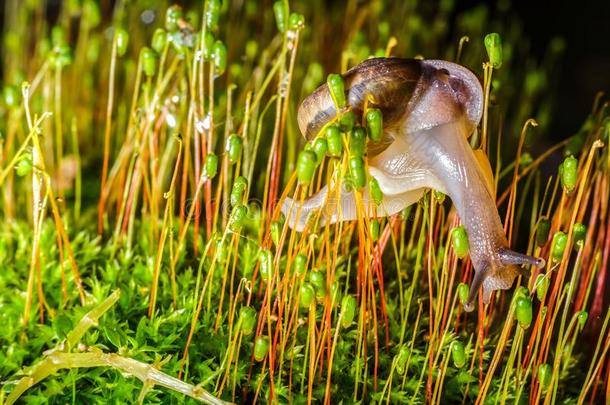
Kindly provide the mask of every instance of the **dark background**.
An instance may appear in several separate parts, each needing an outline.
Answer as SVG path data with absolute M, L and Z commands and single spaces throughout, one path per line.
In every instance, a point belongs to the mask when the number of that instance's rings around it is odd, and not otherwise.
M 592 108 L 593 101 L 598 91 L 603 91 L 606 95 L 610 95 L 610 0 L 547 1 L 543 0 L 508 0 L 510 7 L 523 23 L 525 37 L 530 38 L 531 50 L 538 59 L 542 58 L 552 38 L 559 35 L 565 39 L 566 46 L 561 65 L 552 67 L 560 85 L 554 91 L 557 96 L 554 106 L 555 110 L 550 127 L 550 137 L 557 140 L 562 139 L 576 132 Z M 493 11 L 497 1 L 456 0 L 457 10 L 464 10 L 481 3 L 487 3 Z

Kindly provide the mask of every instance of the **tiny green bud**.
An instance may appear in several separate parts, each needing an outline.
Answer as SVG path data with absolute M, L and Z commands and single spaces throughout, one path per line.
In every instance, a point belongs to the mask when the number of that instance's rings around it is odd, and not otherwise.
M 207 28 L 211 30 L 215 30 L 218 26 L 219 19 L 220 15 L 221 4 L 220 0 L 207 0 L 205 7 L 205 20 Z
M 7 107 L 12 107 L 16 106 L 19 102 L 19 93 L 15 87 L 11 86 L 6 86 L 3 91 L 4 101 Z
M 562 166 L 563 168 L 561 174 L 561 182 L 565 192 L 569 194 L 575 189 L 577 181 L 578 175 L 578 160 L 572 156 L 568 156 L 564 161 Z
M 346 105 L 346 100 L 344 82 L 343 78 L 340 74 L 328 74 L 327 81 L 328 87 L 336 109 L 341 111 Z
M 179 22 L 183 17 L 183 13 L 182 8 L 178 5 L 173 5 L 167 9 L 166 16 L 165 24 L 166 30 L 172 32 L 178 30 L 179 26 L 178 27 Z
M 315 153 L 311 151 L 302 151 L 299 155 L 297 163 L 297 177 L 300 183 L 305 185 L 310 183 L 315 173 L 316 165 L 317 161 L 317 157 Z
M 382 114 L 381 110 L 376 108 L 370 108 L 366 114 L 366 118 L 368 134 L 372 141 L 379 142 L 382 138 L 383 133 Z
M 538 379 L 541 387 L 544 389 L 548 387 L 551 381 L 552 375 L 552 371 L 553 373 L 551 366 L 545 363 L 538 366 Z
M 309 283 L 305 282 L 301 286 L 299 296 L 300 301 L 300 305 L 305 308 L 310 308 L 311 304 L 315 302 L 316 293 L 313 286 Z
M 364 161 L 362 158 L 363 157 L 355 156 L 349 159 L 350 173 L 353 185 L 358 189 L 360 189 L 366 185 L 366 175 Z
M 30 154 L 25 154 L 20 157 L 15 167 L 16 172 L 18 176 L 23 177 L 31 173 L 33 166 L 32 159 Z
M 363 127 L 355 127 L 350 133 L 349 144 L 349 148 L 351 156 L 358 156 L 360 157 L 364 155 L 366 148 L 366 133 Z
M 496 69 L 501 67 L 503 60 L 501 37 L 498 33 L 491 33 L 486 35 L 484 41 L 485 45 L 488 55 L 490 64 Z
M 215 72 L 219 75 L 222 75 L 225 71 L 227 63 L 227 50 L 225 46 L 221 41 L 217 40 L 214 44 L 213 49 L 213 59 L 215 68 Z
M 462 368 L 466 363 L 467 359 L 463 343 L 459 341 L 454 341 L 451 347 L 452 357 L 454 364 L 457 368 Z
M 345 328 L 349 327 L 352 323 L 354 319 L 356 311 L 357 305 L 356 299 L 351 295 L 348 294 L 343 297 L 341 304 L 341 327 Z
M 579 311 L 577 316 L 578 324 L 581 327 L 579 328 L 583 328 L 584 327 L 586 323 L 588 318 L 588 314 L 587 311 L 583 310 L 582 310 L 580 311 Z
M 314 141 L 313 146 L 313 150 L 316 155 L 317 159 L 317 164 L 320 164 L 325 156 L 328 149 L 328 143 L 326 139 L 327 138 L 318 138 Z
M 468 254 L 469 248 L 469 243 L 467 234 L 465 229 L 463 225 L 461 225 L 453 229 L 451 234 L 452 244 L 454 251 L 456 255 L 459 259 L 463 259 Z
M 544 274 L 539 274 L 537 277 L 535 282 L 536 290 L 537 297 L 539 301 L 543 301 L 544 297 L 545 297 L 547 292 L 550 285 L 550 279 Z
M 581 223 L 575 223 L 573 229 L 573 235 L 574 239 L 575 247 L 582 248 L 583 245 L 586 238 L 587 229 L 585 225 Z
M 370 224 L 369 222 L 370 233 L 372 241 L 377 241 L 379 237 L 380 226 L 378 221 L 374 219 L 371 219 Z
M 260 253 L 259 257 L 261 278 L 267 282 L 271 281 L 273 277 L 273 255 L 269 249 L 263 249 Z
M 124 29 L 118 28 L 115 31 L 114 38 L 116 50 L 118 56 L 123 56 L 126 52 L 129 40 L 129 35 Z
M 297 275 L 301 276 L 306 273 L 307 265 L 307 258 L 305 254 L 301 253 L 300 253 L 295 256 L 294 263 L 294 268 Z
M 347 132 L 351 131 L 354 126 L 356 122 L 356 118 L 355 115 L 353 111 L 346 111 L 346 112 L 342 114 L 339 120 L 339 124 L 342 131 L 347 133 Z
M 242 202 L 243 196 L 245 191 L 247 187 L 247 180 L 242 176 L 238 176 L 235 180 L 233 184 L 230 196 L 230 202 L 232 206 L 236 206 L 238 204 Z
M 286 30 L 287 21 L 288 17 L 288 12 L 286 2 L 282 0 L 278 0 L 273 4 L 273 8 L 276 24 L 279 32 L 283 34 Z
M 548 240 L 551 224 L 550 220 L 546 217 L 542 217 L 539 221 L 537 226 L 536 233 L 536 241 L 539 247 L 544 246 Z
M 155 52 L 151 49 L 147 47 L 142 47 L 141 53 L 142 69 L 146 76 L 151 77 L 156 73 L 157 63 L 157 58 Z
M 243 205 L 236 205 L 233 209 L 231 215 L 229 223 L 229 229 L 234 232 L 236 232 L 240 230 L 242 226 L 247 215 L 248 210 L 247 206 Z
M 273 221 L 270 226 L 270 230 L 271 238 L 275 246 L 278 246 L 280 241 L 282 230 L 282 226 L 281 222 L 277 221 Z
M 159 28 L 154 31 L 151 45 L 154 50 L 159 54 L 161 54 L 164 50 L 166 46 L 167 42 L 167 33 L 164 29 L 160 28 Z
M 327 142 L 328 150 L 328 154 L 333 157 L 341 157 L 343 150 L 343 142 L 339 127 L 334 125 L 327 127 L 325 133 Z
M 203 52 L 203 57 L 205 61 L 210 61 L 213 59 L 214 53 L 214 49 L 215 39 L 211 32 L 206 31 L 206 33 L 204 37 Z
M 520 325 L 523 329 L 527 329 L 531 323 L 533 316 L 531 300 L 528 295 L 525 297 L 521 296 L 516 301 L 516 318 Z
M 261 336 L 256 336 L 254 347 L 254 357 L 256 361 L 263 361 L 267 354 L 269 350 L 269 340 L 268 336 Z
M 326 274 L 321 271 L 312 271 L 309 275 L 309 280 L 312 285 L 317 289 L 315 290 L 326 290 Z
M 369 181 L 369 193 L 373 201 L 376 205 L 380 205 L 382 203 L 383 199 L 383 194 L 376 178 L 372 177 L 371 177 Z
M 216 175 L 218 170 L 218 156 L 211 152 L 207 154 L 205 163 L 204 168 L 204 176 L 209 180 L 213 179 Z
M 564 232 L 558 231 L 554 235 L 551 247 L 551 254 L 552 258 L 556 261 L 561 261 L 565 250 L 567 245 L 568 237 Z
M 255 310 L 251 307 L 242 307 L 240 310 L 240 318 L 241 324 L 240 329 L 245 336 L 249 335 L 253 332 L 256 325 L 257 314 Z
M 303 29 L 305 25 L 305 19 L 303 15 L 298 13 L 291 13 L 289 19 L 288 23 L 289 29 L 295 31 Z
M 468 301 L 470 291 L 469 286 L 465 283 L 460 283 L 457 288 L 458 296 L 459 300 L 462 305 L 466 305 Z
M 233 164 L 237 162 L 241 155 L 243 147 L 243 139 L 239 135 L 235 134 L 231 134 L 227 139 L 226 143 L 226 147 L 225 149 L 227 153 L 229 162 Z

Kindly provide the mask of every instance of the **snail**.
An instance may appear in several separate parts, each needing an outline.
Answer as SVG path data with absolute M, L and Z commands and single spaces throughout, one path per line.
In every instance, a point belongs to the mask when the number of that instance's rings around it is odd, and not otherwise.
M 475 297 L 482 286 L 484 303 L 488 303 L 493 290 L 510 288 L 515 278 L 521 271 L 518 265 L 544 266 L 544 260 L 510 250 L 495 203 L 495 192 L 490 164 L 484 152 L 472 149 L 468 141 L 481 119 L 483 108 L 483 92 L 480 82 L 470 70 L 458 64 L 441 60 L 425 60 L 394 58 L 371 58 L 354 67 L 343 75 L 348 108 L 361 118 L 364 109 L 371 107 L 379 108 L 383 114 L 383 138 L 378 142 L 369 141 L 367 146 L 368 174 L 376 179 L 383 194 L 382 204 L 374 210 L 368 186 L 356 197 L 355 192 L 329 184 L 301 204 L 287 197 L 281 207 L 290 228 L 302 232 L 307 224 L 309 215 L 318 212 L 321 224 L 358 219 L 358 212 L 374 216 L 390 216 L 419 201 L 426 189 L 434 189 L 450 197 L 465 228 L 469 239 L 471 259 L 475 273 L 465 310 L 472 310 Z M 302 102 L 298 111 L 299 128 L 307 140 L 313 139 L 338 114 L 326 84 L 321 86 Z

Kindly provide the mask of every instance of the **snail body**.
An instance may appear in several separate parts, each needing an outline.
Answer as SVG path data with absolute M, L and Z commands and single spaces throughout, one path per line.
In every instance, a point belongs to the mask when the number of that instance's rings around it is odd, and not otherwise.
M 517 265 L 528 264 L 543 267 L 544 260 L 515 252 L 510 250 L 495 203 L 495 193 L 489 163 L 483 151 L 473 151 L 467 138 L 477 127 L 483 111 L 483 92 L 479 81 L 471 71 L 457 64 L 445 61 L 390 58 L 374 58 L 364 62 L 345 73 L 344 80 L 348 107 L 360 118 L 367 107 L 379 108 L 383 114 L 383 136 L 379 142 L 368 142 L 367 149 L 369 175 L 376 179 L 383 194 L 381 206 L 374 208 L 367 186 L 359 194 L 331 183 L 300 204 L 290 199 L 284 201 L 282 208 L 290 226 L 300 232 L 306 227 L 309 214 L 319 210 L 321 224 L 358 219 L 358 215 L 381 216 L 393 215 L 419 200 L 426 189 L 433 189 L 449 195 L 468 234 L 471 258 L 475 272 L 466 309 L 470 310 L 477 292 L 482 286 L 484 302 L 488 303 L 493 290 L 510 288 L 519 271 Z M 313 139 L 337 114 L 327 85 L 322 85 L 303 101 L 298 112 L 299 128 L 307 140 Z

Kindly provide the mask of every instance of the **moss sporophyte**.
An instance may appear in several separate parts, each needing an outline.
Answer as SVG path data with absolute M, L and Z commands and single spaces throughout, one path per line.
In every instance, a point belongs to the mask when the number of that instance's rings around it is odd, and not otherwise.
M 1 26 L 4 57 L 0 60 L 0 371 L 3 403 L 190 402 L 225 403 L 604 403 L 608 384 L 608 205 L 610 109 L 603 94 L 592 100 L 593 109 L 574 134 L 557 128 L 560 84 L 555 67 L 564 62 L 565 40 L 552 38 L 543 59 L 536 57 L 508 4 L 508 24 L 484 3 L 462 11 L 456 2 L 359 2 L 219 0 L 164 5 L 149 1 L 103 2 L 92 0 L 53 2 L 4 0 Z

